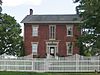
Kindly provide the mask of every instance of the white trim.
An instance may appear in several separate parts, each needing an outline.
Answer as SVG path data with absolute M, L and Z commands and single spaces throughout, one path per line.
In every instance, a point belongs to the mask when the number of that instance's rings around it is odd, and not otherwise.
M 67 24 L 66 27 L 66 33 L 67 37 L 73 37 L 73 33 L 74 27 L 73 29 L 73 24 Z M 68 35 L 68 28 L 71 28 L 72 29 L 72 33 L 71 31 L 72 35 Z
M 66 45 L 67 55 L 73 55 L 73 42 L 66 42 Z M 72 49 L 71 53 L 68 52 L 68 43 L 72 43 Z
M 56 25 L 49 25 L 49 40 L 55 40 L 56 38 Z M 54 32 L 52 30 L 51 32 L 51 27 L 54 27 Z M 55 33 L 53 34 L 55 35 L 51 34 L 51 33 Z M 53 39 L 53 37 L 54 37 L 54 38 Z
M 48 41 L 47 40 L 46 45 L 51 44 L 57 44 L 58 46 L 59 42 L 60 41 Z
M 37 44 L 37 52 L 35 52 L 33 53 L 33 51 L 32 51 L 32 55 L 37 55 L 38 52 L 38 42 L 31 42 L 31 47 L 32 47 L 32 44 Z M 32 49 L 33 50 L 33 49 Z
M 39 26 L 40 25 L 32 25 L 32 36 L 34 37 L 38 36 Z M 33 35 L 33 27 L 37 27 L 38 31 L 37 29 L 37 35 Z
M 50 55 L 50 52 L 49 51 L 50 51 L 50 47 L 55 47 L 56 49 L 55 49 L 55 54 L 54 54 L 55 55 L 54 58 L 57 58 L 57 56 L 56 53 L 58 53 L 58 44 L 59 42 L 46 42 L 46 53 L 47 53 L 47 58 L 49 58 Z M 49 45 L 50 44 L 50 45 Z M 49 51 L 48 51 L 49 50 Z
M 22 22 L 25 23 L 84 23 L 81 21 L 32 21 L 30 22 Z

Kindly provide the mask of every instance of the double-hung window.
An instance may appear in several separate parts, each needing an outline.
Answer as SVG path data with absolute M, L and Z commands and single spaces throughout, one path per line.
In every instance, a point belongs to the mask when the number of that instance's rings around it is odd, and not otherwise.
M 67 47 L 67 55 L 72 55 L 73 53 L 73 43 L 72 42 L 68 42 L 66 43 Z
M 37 55 L 38 47 L 38 43 L 32 43 L 32 53 L 33 55 Z
M 50 25 L 49 28 L 49 39 L 55 40 L 56 36 L 56 25 Z
M 73 36 L 73 25 L 68 25 L 66 26 L 67 28 L 67 36 Z
M 38 36 L 38 25 L 33 25 L 32 28 L 32 36 Z

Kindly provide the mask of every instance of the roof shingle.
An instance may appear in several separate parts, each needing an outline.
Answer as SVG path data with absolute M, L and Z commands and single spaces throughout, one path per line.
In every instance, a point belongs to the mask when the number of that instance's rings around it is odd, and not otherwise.
M 61 22 L 62 21 L 67 21 L 65 22 L 72 21 L 76 22 L 74 21 L 78 22 L 82 20 L 81 19 L 78 15 L 74 14 L 70 14 L 72 15 L 28 15 L 20 22 L 23 23 L 30 23 L 43 22 L 47 22 L 45 21 L 50 22 L 52 21 L 53 22 L 57 21 L 55 22 L 59 21 Z

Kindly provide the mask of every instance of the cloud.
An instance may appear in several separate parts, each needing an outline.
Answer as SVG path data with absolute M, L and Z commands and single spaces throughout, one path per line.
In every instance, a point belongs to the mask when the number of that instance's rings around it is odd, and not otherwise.
M 14 6 L 23 5 L 21 4 L 30 5 L 40 5 L 42 1 L 43 0 L 3 0 L 3 6 L 12 6 L 10 7 Z

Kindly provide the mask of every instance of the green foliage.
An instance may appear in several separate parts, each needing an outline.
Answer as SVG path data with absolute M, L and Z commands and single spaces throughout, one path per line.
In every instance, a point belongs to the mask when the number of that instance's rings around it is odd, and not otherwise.
M 15 55 L 19 56 L 24 54 L 22 54 L 23 50 L 23 41 L 21 36 L 20 35 L 21 31 L 20 26 L 16 21 L 13 16 L 12 18 L 10 15 L 4 14 L 0 14 L 0 55 L 4 54 L 5 53 L 11 55 Z
M 80 5 L 76 7 L 78 7 L 78 11 L 81 18 L 82 17 L 83 24 L 80 25 L 80 27 L 82 31 L 82 35 L 79 39 L 79 44 L 80 44 L 82 49 L 79 50 L 82 50 L 81 53 L 82 54 L 84 55 L 84 53 L 89 52 L 92 54 L 90 55 L 94 55 L 98 53 L 99 55 L 100 53 L 100 0 L 78 0 L 79 4 Z M 86 50 L 90 50 L 91 51 L 86 51 Z

